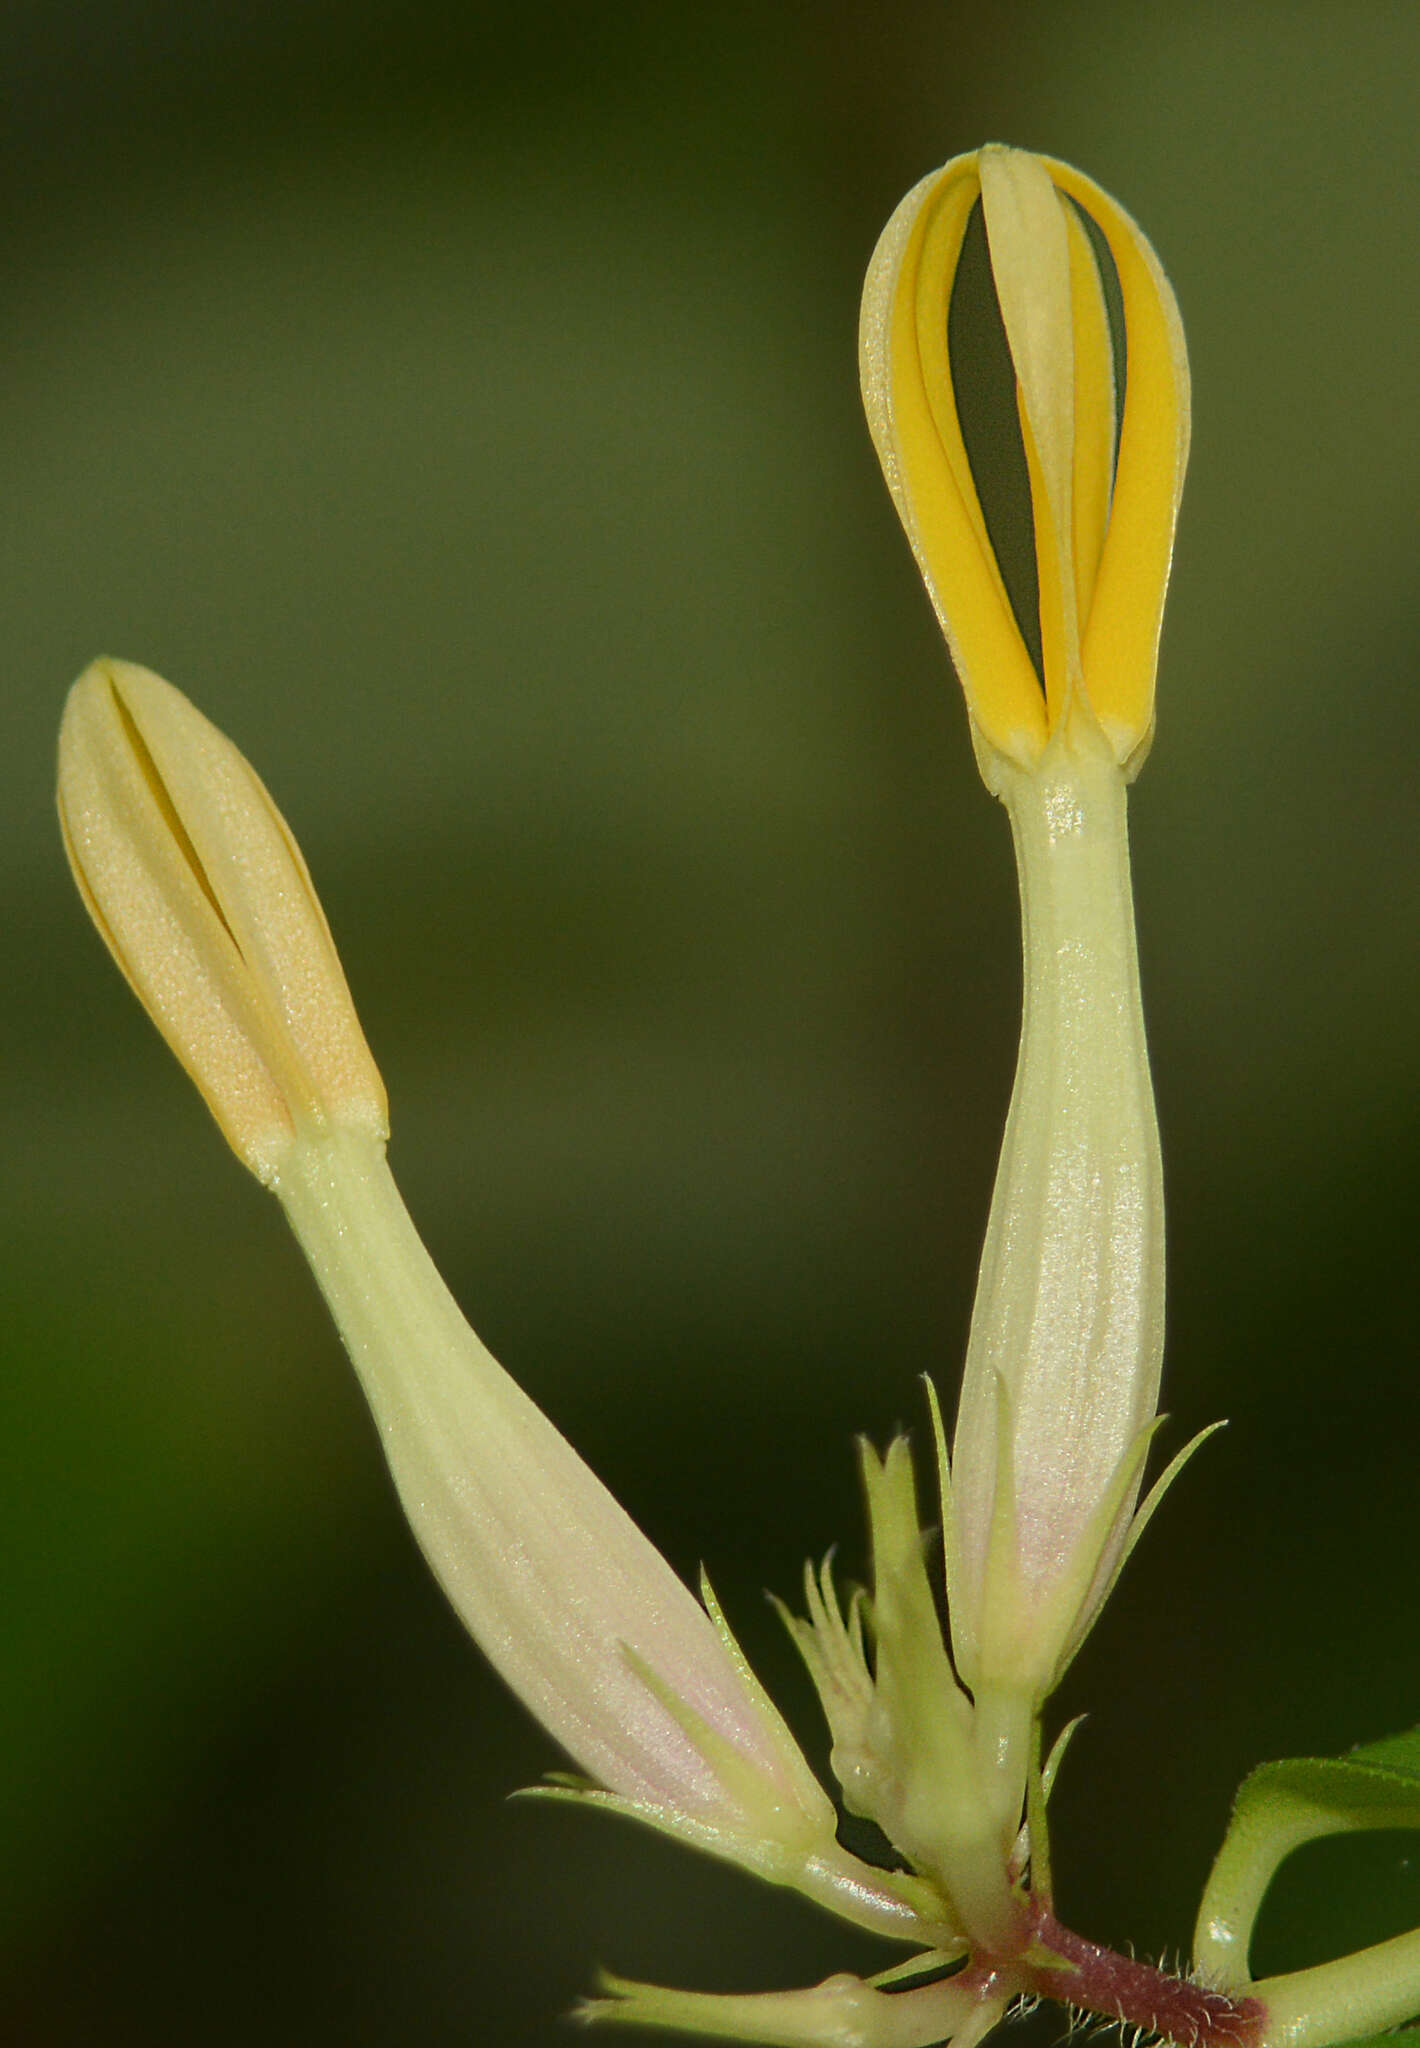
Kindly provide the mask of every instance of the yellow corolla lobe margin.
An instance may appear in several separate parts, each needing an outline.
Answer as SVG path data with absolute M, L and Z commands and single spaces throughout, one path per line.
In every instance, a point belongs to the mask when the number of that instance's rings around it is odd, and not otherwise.
M 1089 178 L 1054 160 L 990 144 L 952 161 L 917 184 L 892 215 L 870 263 L 862 302 L 860 364 L 867 421 L 888 483 L 960 675 L 988 781 L 991 752 L 1029 770 L 1054 734 L 1084 718 L 1102 734 L 1119 765 L 1132 775 L 1151 741 L 1159 632 L 1189 439 L 1189 377 L 1182 327 L 1173 293 L 1151 246 L 1131 218 Z M 1044 675 L 1038 674 L 1018 626 L 990 541 L 963 439 L 949 355 L 947 315 L 963 242 L 978 197 L 982 204 L 993 276 L 1016 379 L 1035 530 Z M 1083 214 L 1096 226 L 1113 262 L 1123 307 L 1125 392 L 1116 450 L 1115 366 L 1102 280 Z

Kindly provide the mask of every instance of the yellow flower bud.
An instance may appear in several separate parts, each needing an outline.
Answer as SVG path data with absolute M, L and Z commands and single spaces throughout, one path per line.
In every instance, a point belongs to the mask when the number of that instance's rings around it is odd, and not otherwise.
M 1115 761 L 1133 773 L 1152 738 L 1158 637 L 1189 439 L 1189 379 L 1182 329 L 1172 292 L 1148 240 L 1124 211 L 1083 174 L 1053 160 L 990 144 L 924 178 L 899 205 L 878 243 L 865 284 L 859 344 L 864 400 L 874 444 L 963 684 L 984 775 L 997 788 L 995 757 L 1031 769 L 1051 736 L 1087 719 L 1102 729 Z M 963 441 L 948 345 L 948 311 L 967 224 L 980 196 L 993 274 L 1013 364 L 1033 509 L 1044 675 L 1038 676 L 1015 617 L 992 547 Z M 1126 354 L 1123 409 L 1116 456 L 1115 364 L 1099 267 L 1084 216 L 1096 226 L 1113 262 L 1121 294 Z
M 1134 940 L 1125 793 L 1151 742 L 1159 632 L 1189 438 L 1189 378 L 1181 324 L 1169 284 L 1139 227 L 1087 177 L 1053 160 L 991 144 L 924 178 L 895 210 L 872 259 L 862 300 L 861 371 L 870 432 L 963 684 L 981 773 L 1010 815 L 1022 900 L 1024 999 L 1020 1056 L 986 1236 L 951 1459 L 942 1458 L 948 1585 L 956 1669 L 1004 1758 L 1021 1748 L 1022 1703 L 1038 1709 L 1086 1634 L 1158 1492 L 1135 1512 L 1158 1402 L 1164 1326 L 1163 1186 Z M 1037 673 L 994 554 L 962 435 L 949 344 L 949 307 L 968 223 L 978 198 L 1016 392 L 1034 524 L 1041 658 Z M 1123 312 L 1123 399 L 1116 446 L 1116 362 L 1095 235 L 1112 262 Z

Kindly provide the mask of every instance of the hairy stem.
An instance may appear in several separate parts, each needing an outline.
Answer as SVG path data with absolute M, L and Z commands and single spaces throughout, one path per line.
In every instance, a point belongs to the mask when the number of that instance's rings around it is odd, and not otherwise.
M 1185 2048 L 1256 2048 L 1265 2027 L 1266 2009 L 1260 2001 L 1210 1988 L 1087 1940 L 1061 1925 L 1047 1909 L 1034 1918 L 1034 1938 L 1029 1953 L 1019 1963 L 1036 1993 L 1162 2037 Z

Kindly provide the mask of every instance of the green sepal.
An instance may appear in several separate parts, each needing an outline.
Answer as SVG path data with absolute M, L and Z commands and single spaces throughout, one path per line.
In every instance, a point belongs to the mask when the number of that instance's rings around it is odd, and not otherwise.
M 932 1954 L 917 1956 L 904 1971 L 868 1981 L 843 1973 L 801 1990 L 744 1994 L 708 1994 L 646 1984 L 601 1972 L 595 1996 L 580 2002 L 572 2017 L 589 2026 L 607 2022 L 757 2044 L 759 2048 L 929 2048 L 952 2039 L 959 2048 L 972 2048 L 1003 2017 L 1013 1990 L 958 1977 L 941 1978 L 904 1989 L 884 1990 L 883 1985 L 934 1964 Z

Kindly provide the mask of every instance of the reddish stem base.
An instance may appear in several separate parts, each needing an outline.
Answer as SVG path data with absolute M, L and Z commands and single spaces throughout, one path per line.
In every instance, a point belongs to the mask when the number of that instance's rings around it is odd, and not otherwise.
M 1073 2007 L 1104 2016 L 1189 2048 L 1253 2048 L 1265 2024 L 1265 2009 L 1258 2000 L 1230 1996 L 1086 1940 L 1061 1925 L 1047 1909 L 1033 1913 L 1028 1953 L 1012 1959 L 1011 1969 L 1027 1978 L 1033 1991 Z M 1061 1959 L 1058 1969 L 1042 1956 L 1042 1949 Z

